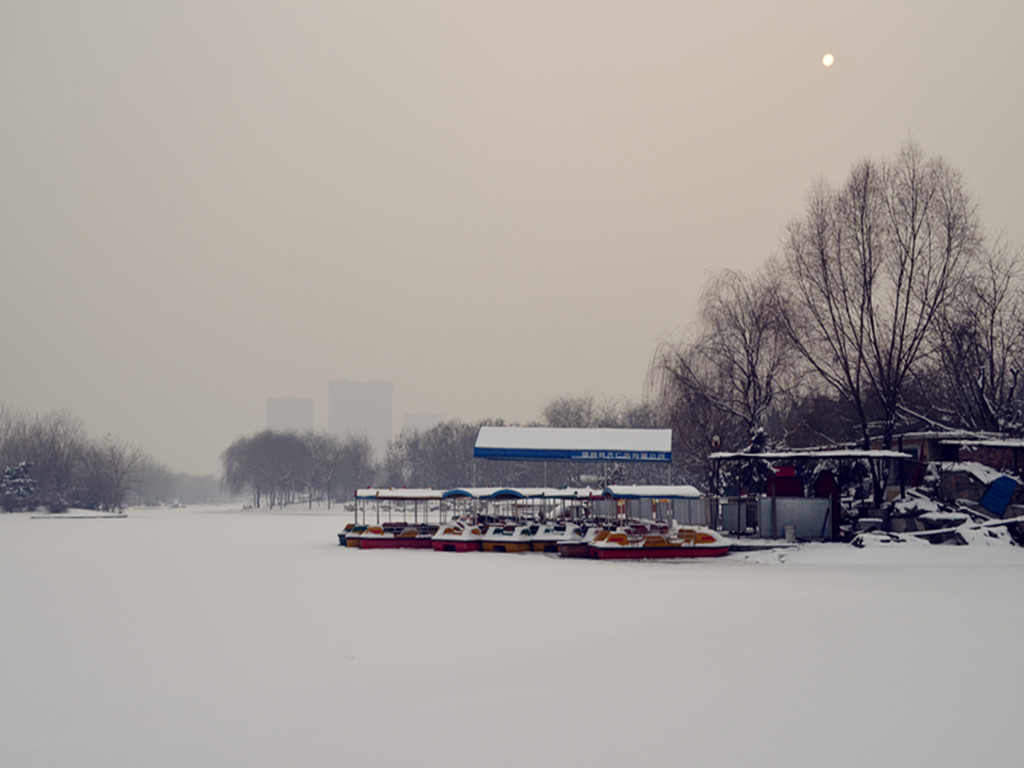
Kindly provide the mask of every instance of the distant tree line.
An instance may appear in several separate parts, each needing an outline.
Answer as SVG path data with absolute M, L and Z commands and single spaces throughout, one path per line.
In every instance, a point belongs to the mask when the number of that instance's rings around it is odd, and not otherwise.
M 897 431 L 911 429 L 965 429 L 1024 436 L 1019 380 L 1024 350 L 1024 254 L 984 232 L 976 206 L 959 173 L 940 157 L 927 157 L 915 143 L 909 141 L 893 159 L 861 161 L 838 188 L 820 180 L 812 186 L 804 213 L 787 224 L 781 250 L 753 275 L 724 270 L 710 278 L 701 297 L 697 320 L 686 337 L 661 343 L 647 372 L 652 393 L 675 435 L 677 455 L 686 475 L 699 484 L 707 479 L 709 451 L 838 444 L 892 448 Z
M 314 431 L 302 432 L 267 430 L 236 439 L 222 454 L 225 487 L 233 493 L 251 492 L 253 506 L 283 507 L 303 499 L 310 507 L 314 503 L 325 503 L 329 508 L 338 498 L 349 498 L 358 486 L 371 480 L 374 474 L 372 449 L 366 436 L 343 438 Z
M 488 420 L 472 423 L 449 419 L 427 430 L 406 431 L 390 440 L 382 457 L 376 458 L 368 441 L 364 436 L 339 437 L 323 433 L 265 430 L 236 439 L 222 454 L 225 487 L 233 493 L 249 493 L 254 507 L 282 507 L 294 504 L 331 504 L 351 499 L 358 487 L 452 488 L 474 486 L 570 486 L 608 482 L 665 482 L 665 466 L 642 466 L 609 462 L 605 464 L 562 462 L 489 461 L 474 458 L 474 447 L 481 425 L 503 425 L 500 421 Z M 590 396 L 557 397 L 544 408 L 544 421 L 530 426 L 585 427 L 658 427 L 659 413 L 653 405 L 597 400 Z
M 144 453 L 139 447 L 110 435 L 96 439 L 88 436 L 81 420 L 69 411 L 57 411 L 35 416 L 26 415 L 6 405 L 0 405 L 0 503 L 7 512 L 43 508 L 60 513 L 71 507 L 109 511 L 121 510 L 128 505 L 165 503 L 175 501 L 189 503 L 209 500 L 219 495 L 219 482 L 213 476 L 202 478 L 172 473 Z

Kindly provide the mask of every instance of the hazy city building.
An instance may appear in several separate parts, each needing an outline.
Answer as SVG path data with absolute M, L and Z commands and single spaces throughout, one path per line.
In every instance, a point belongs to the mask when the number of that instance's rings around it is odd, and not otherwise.
M 444 416 L 441 414 L 419 412 L 406 414 L 403 419 L 403 432 L 427 431 L 441 424 L 444 420 Z
M 329 430 L 338 436 L 365 435 L 376 452 L 378 458 L 382 457 L 388 443 L 393 436 L 393 383 L 383 381 L 359 381 L 339 380 L 329 382 L 328 389 Z
M 267 429 L 279 431 L 293 431 L 304 432 L 314 429 L 314 418 L 315 400 L 306 398 L 276 397 L 267 399 Z

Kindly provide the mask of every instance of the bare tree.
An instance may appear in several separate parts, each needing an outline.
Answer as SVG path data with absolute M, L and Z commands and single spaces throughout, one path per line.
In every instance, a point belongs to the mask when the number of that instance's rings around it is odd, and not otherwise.
M 284 506 L 294 499 L 296 492 L 305 489 L 308 476 L 308 448 L 301 436 L 293 432 L 279 432 L 271 430 L 264 430 L 250 437 L 239 438 L 222 453 L 222 463 L 224 467 L 224 483 L 230 492 L 237 493 L 248 487 L 252 490 L 254 506 L 259 507 L 264 501 L 271 507 Z
M 377 470 L 374 460 L 374 450 L 367 436 L 363 435 L 353 435 L 341 440 L 336 457 L 338 470 L 332 481 L 336 497 L 352 497 L 356 489 L 371 484 Z
M 26 450 L 33 465 L 33 474 L 38 480 L 40 502 L 53 512 L 64 512 L 74 500 L 76 480 L 87 443 L 85 431 L 81 421 L 69 411 L 59 411 L 49 413 L 35 419 L 28 429 Z
M 696 354 L 705 362 L 708 374 L 720 383 L 711 397 L 715 407 L 743 423 L 752 439 L 764 429 L 769 411 L 793 385 L 794 349 L 779 325 L 772 300 L 779 289 L 768 273 L 761 273 L 752 277 L 726 270 L 716 274 L 702 295 L 701 325 L 702 333 L 695 347 Z
M 546 404 L 542 410 L 543 421 L 550 427 L 555 428 L 587 428 L 596 426 L 597 415 L 599 407 L 595 399 L 591 394 L 582 396 L 560 396 L 553 399 Z
M 231 494 L 251 490 L 254 506 L 285 506 L 306 492 L 309 506 L 316 500 L 326 499 L 329 506 L 340 494 L 349 493 L 360 484 L 369 482 L 373 475 L 372 448 L 365 437 L 352 437 L 342 440 L 332 435 L 264 430 L 252 436 L 238 438 L 222 453 L 223 485 Z
M 311 509 L 315 498 L 326 500 L 329 509 L 332 501 L 332 489 L 334 477 L 338 470 L 338 450 L 340 442 L 336 436 L 316 431 L 308 431 L 302 436 L 307 448 L 308 462 L 305 469 L 305 479 L 307 491 L 307 507 Z
M 145 456 L 139 447 L 120 440 L 109 434 L 100 440 L 86 447 L 82 454 L 82 481 L 79 491 L 79 503 L 88 508 L 95 508 L 110 512 L 119 511 L 124 508 L 127 496 L 144 464 Z
M 748 427 L 732 415 L 716 407 L 715 400 L 717 382 L 701 368 L 702 362 L 692 347 L 676 347 L 674 357 L 660 359 L 661 366 L 670 361 L 675 367 L 670 371 L 671 379 L 654 379 L 661 394 L 665 418 L 673 431 L 673 454 L 677 472 L 690 483 L 706 489 L 710 481 L 711 465 L 708 454 L 722 447 L 736 449 L 749 445 L 750 435 Z M 653 375 L 665 376 L 665 371 L 654 370 Z
M 178 484 L 178 476 L 162 464 L 145 455 L 136 471 L 132 498 L 134 503 L 149 506 L 180 500 L 180 494 Z
M 729 270 L 714 274 L 702 293 L 697 324 L 689 338 L 681 342 L 666 341 L 656 350 L 647 378 L 672 420 L 680 455 L 685 457 L 687 472 L 698 476 L 692 482 L 702 483 L 708 470 L 706 455 L 717 446 L 733 450 L 744 448 L 756 450 L 766 444 L 770 416 L 787 400 L 797 381 L 795 352 L 776 314 L 773 298 L 778 289 L 768 272 L 749 277 Z
M 928 390 L 938 395 L 930 405 L 953 424 L 971 429 L 1020 434 L 1024 427 L 1022 423 L 1020 382 L 1021 366 L 1024 362 L 1024 265 L 1021 252 L 998 241 L 970 264 L 964 279 L 940 309 L 935 326 L 931 355 L 932 367 L 926 374 L 931 385 Z
M 221 460 L 223 468 L 222 485 L 230 494 L 240 494 L 248 490 L 252 492 L 253 506 L 258 508 L 260 504 L 259 486 L 256 481 L 255 474 L 255 469 L 249 457 L 249 446 L 252 438 L 242 436 L 236 439 L 221 453 Z
M 410 438 L 414 436 L 416 432 L 404 432 L 395 436 L 388 442 L 380 468 L 380 477 L 383 485 L 391 487 L 409 487 L 413 469 L 410 460 Z
M 938 157 L 926 157 L 915 143 L 907 143 L 894 160 L 878 163 L 867 160 L 855 166 L 845 186 L 836 192 L 821 181 L 812 188 L 804 217 L 789 224 L 780 270 L 786 271 L 788 290 L 779 293 L 779 315 L 794 345 L 822 379 L 850 404 L 858 416 L 863 446 L 871 446 L 872 426 L 869 414 L 871 400 L 880 407 L 882 445 L 890 448 L 904 389 L 926 352 L 925 343 L 939 311 L 961 279 L 968 260 L 978 252 L 980 241 L 976 207 L 965 189 L 959 173 Z
M 472 482 L 474 447 L 479 425 L 462 422 L 458 420 L 448 420 L 427 430 L 414 432 L 405 436 L 406 463 L 409 469 L 408 480 L 411 486 L 443 488 L 457 487 Z

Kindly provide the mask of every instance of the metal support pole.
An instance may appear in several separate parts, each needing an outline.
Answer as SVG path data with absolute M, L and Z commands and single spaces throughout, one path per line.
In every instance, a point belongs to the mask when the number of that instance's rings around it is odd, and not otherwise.
M 902 454 L 898 461 L 898 468 L 900 479 L 900 499 L 905 499 L 906 486 L 905 481 L 905 462 Z M 901 434 L 898 439 L 898 448 L 901 454 L 904 452 L 903 444 L 903 437 Z

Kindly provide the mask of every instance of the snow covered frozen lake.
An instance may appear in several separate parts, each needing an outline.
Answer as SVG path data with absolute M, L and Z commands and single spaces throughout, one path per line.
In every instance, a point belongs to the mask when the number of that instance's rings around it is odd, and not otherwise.
M 863 549 L 827 544 L 705 561 L 613 562 L 562 560 L 552 556 L 345 549 L 336 544 L 344 513 L 295 509 L 282 512 L 193 508 L 131 511 L 125 519 L 40 520 L 24 514 L 0 515 L 0 764 L 9 768 L 36 766 L 622 766 L 1019 766 L 1024 684 L 1020 644 L 1024 629 L 1024 550 L 1009 547 L 905 545 Z

